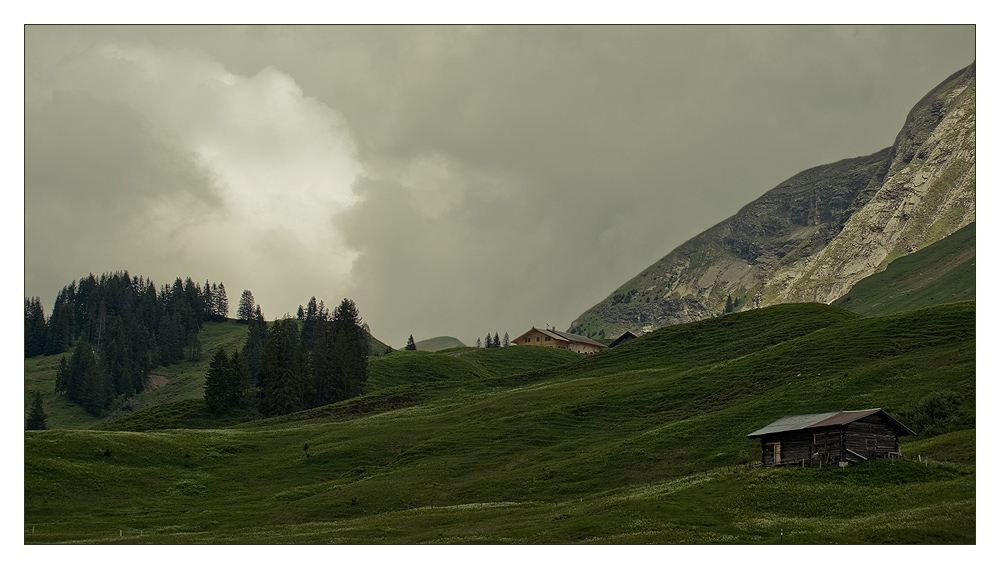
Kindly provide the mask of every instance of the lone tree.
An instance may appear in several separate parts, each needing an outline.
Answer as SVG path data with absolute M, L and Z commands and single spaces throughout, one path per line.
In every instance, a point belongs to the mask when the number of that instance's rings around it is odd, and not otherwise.
M 238 305 L 237 314 L 238 321 L 242 323 L 248 323 L 254 316 L 254 311 L 255 307 L 254 298 L 250 290 L 244 290 Z
M 44 411 L 41 393 L 35 390 L 33 404 L 26 423 L 25 430 L 47 430 L 46 419 L 46 415 Z
M 417 350 L 414 340 L 412 335 L 410 335 L 404 350 L 414 351 Z

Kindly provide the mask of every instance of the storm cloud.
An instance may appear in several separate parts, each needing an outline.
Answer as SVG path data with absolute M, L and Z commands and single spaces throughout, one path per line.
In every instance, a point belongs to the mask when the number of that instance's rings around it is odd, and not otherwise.
M 250 288 L 269 319 L 293 312 L 313 295 L 329 304 L 352 297 L 377 337 L 399 348 L 408 337 L 456 336 L 468 344 L 489 332 L 519 334 L 534 324 L 567 328 L 571 320 L 669 251 L 803 169 L 889 147 L 910 108 L 934 85 L 975 59 L 975 26 L 745 27 L 688 26 L 282 27 L 27 27 L 25 31 L 25 296 L 41 296 L 48 309 L 60 287 L 84 275 L 125 269 L 163 284 L 178 276 L 225 283 L 231 299 Z

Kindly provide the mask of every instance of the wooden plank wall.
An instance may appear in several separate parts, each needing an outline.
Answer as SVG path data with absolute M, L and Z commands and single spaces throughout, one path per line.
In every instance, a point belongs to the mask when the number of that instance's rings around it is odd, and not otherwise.
M 845 425 L 845 442 L 846 448 L 868 458 L 883 458 L 889 456 L 889 454 L 898 452 L 898 437 L 894 428 L 878 415 L 872 415 Z

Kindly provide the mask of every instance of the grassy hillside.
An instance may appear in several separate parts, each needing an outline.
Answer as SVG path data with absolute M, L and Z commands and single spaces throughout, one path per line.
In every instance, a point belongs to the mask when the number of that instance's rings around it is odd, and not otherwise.
M 441 336 L 415 342 L 417 350 L 433 352 L 439 351 L 451 348 L 461 347 L 465 347 L 464 343 L 456 338 L 448 336 Z
M 396 353 L 372 361 L 372 390 L 362 398 L 286 417 L 209 430 L 178 429 L 147 432 L 50 431 L 25 433 L 25 543 L 779 543 L 975 543 L 975 303 L 962 302 L 887 317 L 865 318 L 825 305 L 785 305 L 657 330 L 621 347 L 587 358 L 548 348 L 462 349 L 440 353 Z M 845 469 L 746 469 L 741 466 L 760 455 L 760 445 L 744 435 L 785 414 L 882 407 L 907 423 L 930 393 L 950 392 L 944 433 L 904 442 L 904 454 L 932 455 L 929 463 L 875 461 Z
M 949 302 L 975 299 L 976 286 L 976 229 L 974 222 L 948 237 L 912 254 L 894 260 L 883 272 L 877 273 L 857 283 L 847 294 L 831 304 L 867 316 L 877 316 L 912 310 Z
M 221 346 L 230 351 L 243 348 L 248 327 L 233 320 L 220 323 L 216 322 L 206 322 L 199 337 L 203 348 L 203 357 L 197 361 L 185 361 L 166 367 L 158 367 L 152 370 L 149 389 L 135 397 L 144 407 L 148 407 L 194 399 L 202 400 L 204 393 L 204 380 L 212 354 Z M 39 356 L 25 359 L 24 406 L 26 417 L 30 408 L 33 391 L 40 391 L 43 396 L 43 403 L 49 428 L 66 429 L 82 429 L 96 427 L 104 422 L 104 417 L 94 417 L 66 398 L 54 394 L 56 370 L 62 357 L 71 358 L 71 353 L 48 356 Z
M 246 340 L 247 326 L 234 320 L 223 322 L 205 322 L 199 336 L 203 349 L 202 357 L 195 361 L 183 361 L 170 366 L 161 366 L 152 370 L 149 389 L 135 397 L 143 407 L 138 417 L 119 416 L 111 420 L 111 424 L 126 430 L 131 427 L 146 430 L 154 428 L 206 428 L 230 425 L 250 419 L 253 413 L 238 412 L 229 417 L 220 418 L 209 413 L 204 404 L 204 381 L 212 355 L 221 347 L 230 352 L 242 348 Z M 105 422 L 105 417 L 94 417 L 65 397 L 54 395 L 56 370 L 63 355 L 70 359 L 71 353 L 49 356 L 39 356 L 25 359 L 24 413 L 27 417 L 36 390 L 43 394 L 43 402 L 49 428 L 72 429 L 100 428 Z M 372 354 L 383 354 L 388 350 L 388 346 L 370 335 Z

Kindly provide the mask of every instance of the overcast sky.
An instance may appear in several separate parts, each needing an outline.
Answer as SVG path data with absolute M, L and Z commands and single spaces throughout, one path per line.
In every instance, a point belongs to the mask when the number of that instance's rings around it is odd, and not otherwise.
M 27 26 L 25 32 L 24 296 L 40 296 L 48 315 L 58 289 L 85 275 L 125 270 L 167 285 L 177 276 L 225 283 L 233 316 L 241 291 L 250 288 L 268 320 L 293 312 L 313 295 L 331 305 L 352 297 L 375 336 L 399 349 L 407 340 L 451 334 L 470 345 L 491 331 L 515 337 L 535 324 L 567 329 L 574 318 L 674 248 L 803 169 L 876 151 L 891 144 L 910 108 L 935 85 L 976 58 L 974 26 L 814 27 L 61 27 Z

